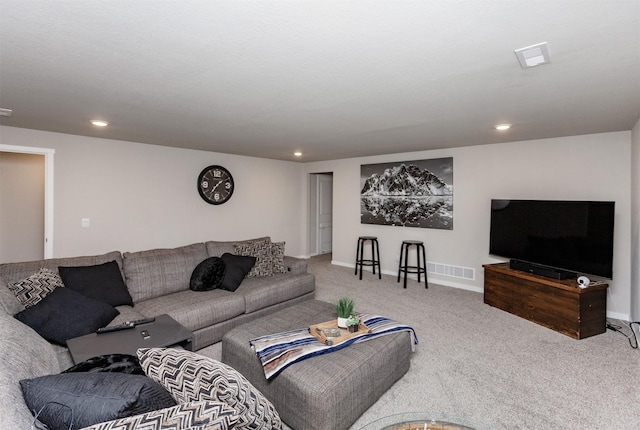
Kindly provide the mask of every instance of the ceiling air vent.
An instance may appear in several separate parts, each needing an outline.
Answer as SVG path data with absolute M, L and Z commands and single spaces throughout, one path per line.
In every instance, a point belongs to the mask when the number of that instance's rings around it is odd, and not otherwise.
M 546 41 L 538 44 L 533 45 L 515 50 L 515 53 L 522 68 L 529 68 L 548 63 L 550 62 Z

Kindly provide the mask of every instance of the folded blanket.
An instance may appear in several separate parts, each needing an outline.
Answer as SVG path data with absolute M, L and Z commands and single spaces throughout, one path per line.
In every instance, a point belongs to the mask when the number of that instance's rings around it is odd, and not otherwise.
M 362 331 L 345 341 L 332 345 L 326 345 L 318 340 L 310 333 L 308 328 L 300 329 L 268 335 L 249 340 L 251 347 L 256 353 L 262 364 L 266 379 L 273 378 L 290 365 L 308 358 L 338 350 L 353 344 L 365 341 L 375 337 L 401 331 L 409 331 L 412 337 L 411 348 L 413 352 L 418 341 L 415 331 L 411 327 L 381 316 L 366 314 L 361 314 L 359 319 L 370 329 L 368 332 Z

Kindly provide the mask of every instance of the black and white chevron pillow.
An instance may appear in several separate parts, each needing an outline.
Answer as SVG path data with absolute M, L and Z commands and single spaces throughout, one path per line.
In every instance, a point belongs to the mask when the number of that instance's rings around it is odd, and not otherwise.
M 34 306 L 55 289 L 64 285 L 58 273 L 48 269 L 42 268 L 36 273 L 22 280 L 7 284 L 7 286 L 14 294 L 20 303 L 26 308 Z
M 224 402 L 238 413 L 238 420 L 235 429 L 274 430 L 282 428 L 282 422 L 273 404 L 241 374 L 229 366 L 213 359 L 185 350 L 166 348 L 140 348 L 137 353 L 142 368 L 146 375 L 161 384 L 174 398 L 179 404 L 196 401 L 211 400 Z
M 181 404 L 171 407 L 149 412 L 142 414 L 93 425 L 81 430 L 134 430 L 138 429 L 153 430 L 167 429 L 186 430 L 226 430 L 233 429 L 238 417 L 235 410 L 224 403 L 215 401 L 200 401 Z
M 278 273 L 285 273 L 286 269 L 284 263 L 284 256 L 285 242 L 281 242 L 273 243 L 269 241 L 265 241 L 257 242 L 235 244 L 236 254 L 243 256 L 251 256 L 256 258 L 256 262 L 246 277 L 256 277 L 271 276 Z

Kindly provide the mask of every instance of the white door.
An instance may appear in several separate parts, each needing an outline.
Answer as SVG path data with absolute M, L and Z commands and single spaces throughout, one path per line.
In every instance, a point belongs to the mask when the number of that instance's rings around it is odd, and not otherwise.
M 318 202 L 317 206 L 318 210 L 318 232 L 317 236 L 318 240 L 318 249 L 320 254 L 332 253 L 332 189 L 333 179 L 332 175 L 323 174 L 318 176 L 318 193 L 317 191 Z

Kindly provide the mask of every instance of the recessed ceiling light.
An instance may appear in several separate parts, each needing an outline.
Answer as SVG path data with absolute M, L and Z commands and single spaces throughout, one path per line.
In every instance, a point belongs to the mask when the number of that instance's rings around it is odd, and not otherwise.
M 105 127 L 109 125 L 109 122 L 101 120 L 91 120 L 91 123 L 96 126 L 101 127 Z
M 294 156 L 298 157 L 302 156 L 302 152 L 296 151 L 298 152 L 294 152 Z
M 507 130 L 511 128 L 511 124 L 500 124 L 495 126 L 495 129 L 499 131 L 503 131 Z

